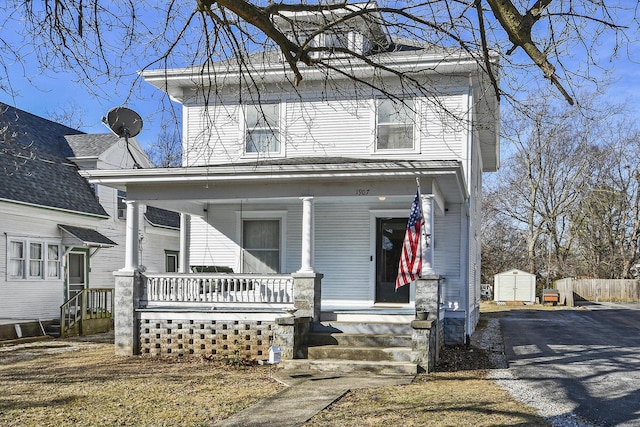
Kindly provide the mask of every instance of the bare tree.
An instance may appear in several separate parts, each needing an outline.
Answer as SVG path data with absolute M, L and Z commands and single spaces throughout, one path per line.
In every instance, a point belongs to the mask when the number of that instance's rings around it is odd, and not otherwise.
M 609 120 L 600 137 L 604 144 L 592 176 L 593 183 L 584 196 L 573 218 L 573 231 L 578 241 L 579 252 L 582 262 L 582 272 L 590 277 L 605 278 L 627 278 L 638 276 L 637 265 L 640 260 L 640 161 L 633 153 L 640 149 L 640 130 L 629 112 L 621 109 L 621 113 Z
M 182 150 L 181 135 L 175 128 L 171 128 L 164 126 L 157 140 L 144 150 L 154 166 L 164 168 L 181 166 L 182 162 Z
M 86 125 L 85 121 L 84 112 L 80 106 L 73 102 L 67 104 L 59 107 L 52 111 L 48 111 L 47 115 L 50 120 L 64 125 L 74 129 L 81 129 Z
M 591 184 L 593 171 L 599 151 L 598 146 L 601 127 L 606 124 L 606 114 L 596 110 L 565 106 L 555 107 L 550 98 L 535 101 L 540 105 L 531 105 L 527 113 L 515 111 L 504 123 L 504 136 L 513 144 L 514 153 L 504 161 L 507 166 L 498 181 L 497 191 L 500 196 L 495 199 L 498 209 L 506 215 L 526 233 L 528 271 L 548 277 L 573 273 L 574 264 L 571 257 L 575 236 L 571 229 L 573 215 Z
M 510 269 L 515 268 L 527 271 L 529 265 L 527 255 L 526 234 L 516 223 L 497 209 L 497 205 L 493 203 L 483 203 L 483 217 L 480 230 L 482 246 L 481 253 L 481 277 L 482 283 L 493 283 L 494 275 Z M 492 201 L 501 196 L 494 191 L 488 190 L 486 194 L 486 200 Z
M 505 161 L 506 166 L 487 182 L 492 211 L 486 217 L 482 232 L 488 242 L 486 249 L 489 267 L 495 263 L 497 244 L 509 235 L 514 243 L 519 233 L 508 229 L 515 228 L 523 237 L 527 261 L 524 269 L 550 280 L 560 276 L 582 276 L 598 278 L 625 278 L 637 275 L 637 265 L 640 259 L 640 160 L 633 154 L 640 149 L 640 131 L 630 111 L 623 105 L 607 105 L 598 97 L 585 97 L 590 100 L 581 109 L 555 104 L 548 99 L 539 100 L 539 105 L 532 105 L 527 114 L 522 110 L 510 113 L 504 123 L 505 138 L 512 143 L 512 151 Z M 512 268 L 522 264 L 522 253 L 510 246 Z
M 3 47 L 0 71 L 5 73 L 28 54 L 36 55 L 42 67 L 38 72 L 53 73 L 60 69 L 71 69 L 97 94 L 111 93 L 114 83 L 136 84 L 136 70 L 197 65 L 206 69 L 208 63 L 230 60 L 250 70 L 250 55 L 269 48 L 279 49 L 289 70 L 293 87 L 301 82 L 308 67 L 345 74 L 357 79 L 357 72 L 337 68 L 331 57 L 317 52 L 338 53 L 360 63 L 396 74 L 408 84 L 423 86 L 425 82 L 415 81 L 410 73 L 397 67 L 390 67 L 374 55 L 365 54 L 346 43 L 336 43 L 345 25 L 360 25 L 364 22 L 378 24 L 392 39 L 378 38 L 380 44 L 372 49 L 373 53 L 393 48 L 394 40 L 408 39 L 417 45 L 459 49 L 471 55 L 487 72 L 498 94 L 517 99 L 520 87 L 527 79 L 518 70 L 534 70 L 535 75 L 548 79 L 569 103 L 573 102 L 576 87 L 588 80 L 596 84 L 604 76 L 597 71 L 611 58 L 620 55 L 634 42 L 638 27 L 636 6 L 626 1 L 606 2 L 591 0 L 538 0 L 529 5 L 524 2 L 508 0 L 486 0 L 462 1 L 436 0 L 427 2 L 365 1 L 355 4 L 344 1 L 309 1 L 287 2 L 232 0 L 201 0 L 177 2 L 112 2 L 96 0 L 50 0 L 42 2 L 7 1 L 0 8 L 5 19 L 1 22 L 0 43 Z M 322 12 L 323 19 L 316 30 L 310 31 L 293 18 L 307 12 Z M 490 64 L 496 51 L 502 55 L 502 73 L 495 74 Z M 11 84 L 2 86 L 2 90 L 11 91 Z

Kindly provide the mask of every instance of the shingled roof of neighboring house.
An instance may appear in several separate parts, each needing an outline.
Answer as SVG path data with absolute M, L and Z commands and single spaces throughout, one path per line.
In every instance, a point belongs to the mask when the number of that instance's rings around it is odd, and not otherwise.
M 151 206 L 147 206 L 145 217 L 151 224 L 155 226 L 179 229 L 180 227 L 180 217 L 179 213 Z
M 70 157 L 80 158 L 81 157 L 97 157 L 103 153 L 116 143 L 118 142 L 119 138 L 113 134 L 109 133 L 105 133 L 103 134 L 83 134 L 65 135 L 66 140 L 73 153 Z
M 77 166 L 66 159 L 74 156 L 74 152 L 65 137 L 71 135 L 84 135 L 81 131 L 48 120 L 10 106 L 0 102 L 0 199 L 94 215 L 108 216 L 96 198 L 91 187 L 84 178 L 79 175 Z

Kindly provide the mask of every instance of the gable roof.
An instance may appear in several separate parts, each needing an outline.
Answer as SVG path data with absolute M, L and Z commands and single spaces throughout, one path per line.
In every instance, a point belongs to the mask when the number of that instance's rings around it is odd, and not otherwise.
M 75 155 L 65 136 L 71 135 L 84 135 L 81 131 L 62 125 L 0 102 L 0 199 L 16 202 L 80 213 L 107 217 L 107 214 L 96 198 L 91 186 L 78 172 L 78 167 L 66 159 Z
M 118 137 L 113 134 L 108 133 L 100 134 L 83 134 L 64 135 L 64 137 L 70 147 L 73 154 L 67 157 L 75 158 L 82 157 L 97 157 L 106 151 L 112 146 L 118 142 Z

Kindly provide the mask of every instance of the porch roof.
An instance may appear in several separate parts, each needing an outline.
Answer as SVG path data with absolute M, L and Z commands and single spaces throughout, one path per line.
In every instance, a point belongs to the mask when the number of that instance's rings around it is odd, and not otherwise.
M 421 178 L 422 193 L 440 193 L 445 201 L 458 203 L 464 201 L 468 196 L 461 162 L 456 160 L 399 160 L 336 158 L 306 158 L 271 159 L 241 163 L 193 167 L 116 170 L 89 170 L 81 172 L 91 182 L 128 191 L 126 198 L 169 209 L 177 208 L 167 201 L 180 201 L 180 212 L 201 213 L 200 203 L 226 202 L 231 200 L 252 199 L 297 198 L 306 196 L 331 197 L 351 197 L 364 194 L 353 194 L 354 188 L 367 189 L 367 197 L 411 197 L 415 192 L 416 178 Z M 191 201 L 195 206 L 191 210 L 184 201 Z
M 63 239 L 63 243 L 68 246 L 75 246 L 98 247 L 104 248 L 117 246 L 117 244 L 97 231 L 96 230 L 69 225 L 59 224 L 58 226 L 63 232 L 64 237 Z

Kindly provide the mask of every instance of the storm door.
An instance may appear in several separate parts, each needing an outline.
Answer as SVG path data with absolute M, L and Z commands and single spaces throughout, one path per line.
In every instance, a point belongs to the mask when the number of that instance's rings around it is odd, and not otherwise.
M 84 252 L 77 252 L 73 251 L 68 254 L 67 265 L 67 299 L 71 298 L 84 289 L 87 285 L 87 254 Z
M 396 291 L 395 284 L 403 241 L 406 229 L 407 222 L 407 218 L 376 218 L 376 290 L 375 303 L 386 303 L 405 304 L 409 302 L 409 296 L 410 286 L 403 286 Z

